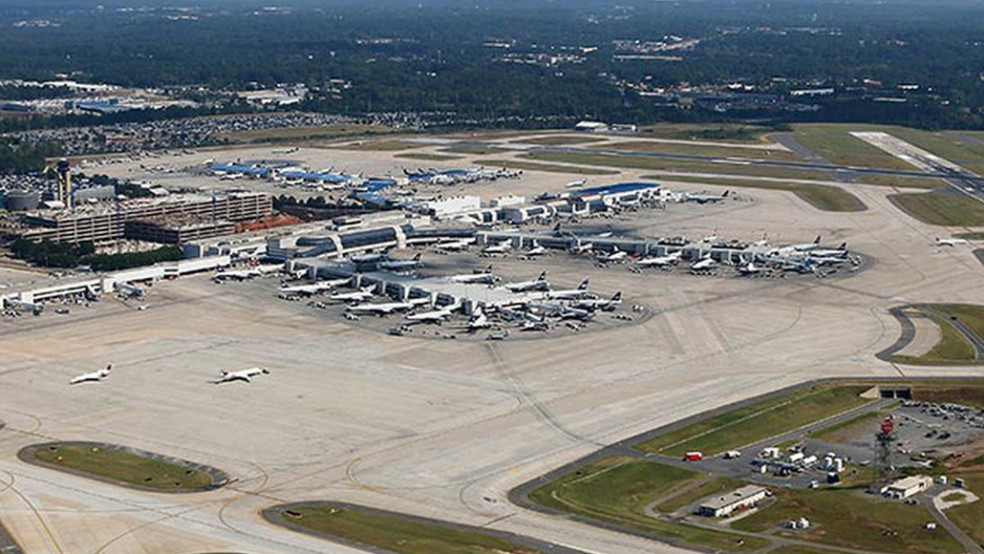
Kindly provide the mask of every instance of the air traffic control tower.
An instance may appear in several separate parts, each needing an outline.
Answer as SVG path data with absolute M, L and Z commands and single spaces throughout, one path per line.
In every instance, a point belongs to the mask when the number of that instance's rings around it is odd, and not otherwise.
M 71 179 L 70 166 L 68 160 L 63 158 L 58 162 L 56 167 L 58 186 L 58 196 L 57 200 L 63 204 L 67 210 L 72 208 Z

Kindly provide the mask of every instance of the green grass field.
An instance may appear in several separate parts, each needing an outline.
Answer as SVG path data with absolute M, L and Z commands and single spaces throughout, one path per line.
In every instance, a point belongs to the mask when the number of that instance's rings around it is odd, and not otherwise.
M 915 170 L 915 167 L 888 153 L 849 134 L 848 129 L 838 129 L 834 130 L 807 125 L 796 125 L 795 129 L 794 140 L 803 147 L 813 152 L 832 164 L 859 167 L 867 167 L 891 169 Z
M 977 231 L 973 232 L 968 232 L 956 233 L 953 237 L 967 240 L 976 241 L 984 240 L 984 232 Z
M 767 190 L 779 190 L 791 192 L 820 210 L 836 212 L 853 212 L 864 211 L 866 207 L 862 201 L 849 192 L 839 187 L 824 185 L 812 185 L 800 183 L 796 183 L 750 180 L 745 180 L 734 178 L 709 178 L 678 176 L 664 176 L 668 179 L 685 182 L 691 182 L 711 184 L 741 188 L 751 188 Z M 644 178 L 661 179 L 660 175 L 652 175 Z
M 898 188 L 906 188 L 932 190 L 941 188 L 947 186 L 945 182 L 938 178 L 905 176 L 901 175 L 883 175 L 863 174 L 858 176 L 858 182 L 865 184 Z
M 715 146 L 704 144 L 689 144 L 665 143 L 650 141 L 630 141 L 602 146 L 607 150 L 614 150 L 632 152 L 648 152 L 716 157 L 725 158 L 729 157 L 781 161 L 805 161 L 799 155 L 787 150 L 766 150 L 758 148 L 745 148 L 726 146 Z
M 165 490 L 200 490 L 211 484 L 212 480 L 211 475 L 198 470 L 157 460 L 146 458 L 122 451 L 101 448 L 88 444 L 61 444 L 37 449 L 33 455 L 37 460 L 56 466 L 64 467 L 81 473 L 112 480 L 120 481 L 147 488 Z
M 920 356 L 912 356 L 896 355 L 892 359 L 900 363 L 915 365 L 952 364 L 969 363 L 976 361 L 976 351 L 971 343 L 954 327 L 946 319 L 933 314 L 927 314 L 940 328 L 941 334 L 940 340 L 931 350 Z
M 532 160 L 627 169 L 637 169 L 659 171 L 682 171 L 700 173 L 716 174 L 726 177 L 730 175 L 759 176 L 789 179 L 824 179 L 829 176 L 824 172 L 757 165 L 747 165 L 735 163 L 724 163 L 702 162 L 659 158 L 624 154 L 594 154 L 578 152 L 554 152 L 549 151 L 524 153 L 521 157 Z
M 457 154 L 480 155 L 489 155 L 501 153 L 510 152 L 509 149 L 493 146 L 470 145 L 463 144 L 453 145 L 441 150 L 445 152 Z
M 959 321 L 968 327 L 979 337 L 984 338 L 984 306 L 967 304 L 936 304 L 932 307 L 951 316 L 956 317 Z
M 475 159 L 474 164 L 496 167 L 500 167 L 505 166 L 512 169 L 517 169 L 558 173 L 565 173 L 577 175 L 617 175 L 620 171 L 585 167 L 550 164 L 509 160 L 479 159 Z
M 885 415 L 880 412 L 868 412 L 814 431 L 808 434 L 809 437 L 828 442 L 841 442 L 844 434 L 848 434 L 856 428 L 860 426 L 868 426 L 875 429 L 874 423 L 881 419 Z
M 284 520 L 312 531 L 334 536 L 345 540 L 402 554 L 538 554 L 542 551 L 518 545 L 505 539 L 480 532 L 412 519 L 403 518 L 396 514 L 346 507 L 337 507 L 326 504 L 294 507 L 280 512 Z
M 979 544 L 984 544 L 984 499 L 976 502 L 962 505 L 951 508 L 945 512 L 948 518 L 962 530 L 974 539 Z M 965 488 L 974 493 L 979 497 L 984 498 L 984 471 L 954 475 L 965 479 Z
M 409 152 L 407 153 L 403 153 L 397 154 L 393 157 L 399 158 L 428 161 L 449 161 L 462 159 L 462 156 L 442 154 L 421 152 Z
M 339 145 L 333 145 L 332 148 L 347 150 L 369 151 L 392 152 L 425 147 L 428 145 L 426 144 L 394 139 L 390 140 L 369 140 Z
M 893 204 L 912 217 L 927 224 L 943 226 L 984 226 L 984 203 L 963 194 L 948 190 L 942 190 L 937 192 L 927 193 L 907 193 L 891 195 L 888 198 Z
M 681 494 L 663 502 L 656 506 L 657 510 L 662 513 L 672 513 L 692 505 L 704 498 L 709 496 L 725 494 L 738 488 L 746 483 L 739 480 L 725 477 L 715 477 Z
M 601 137 L 578 135 L 557 135 L 515 140 L 509 141 L 521 144 L 528 144 L 546 146 L 557 146 L 583 144 L 595 143 L 605 141 L 606 137 Z
M 738 124 L 680 124 L 663 123 L 640 128 L 640 135 L 666 139 L 734 143 L 761 143 L 770 142 L 768 136 L 774 129 L 762 126 Z
M 804 517 L 811 521 L 811 529 L 793 533 L 784 531 L 779 534 L 804 540 L 841 547 L 882 552 L 905 553 L 952 553 L 963 552 L 962 546 L 942 528 L 927 531 L 923 526 L 934 518 L 923 506 L 912 506 L 866 494 L 863 490 L 849 489 L 792 490 L 781 488 L 773 488 L 776 503 L 732 524 L 732 528 L 753 532 L 762 532 L 776 527 L 792 517 Z
M 755 443 L 871 402 L 858 396 L 869 387 L 859 386 L 843 386 L 831 387 L 817 386 L 796 391 L 787 395 L 759 402 L 704 419 L 646 441 L 635 446 L 638 450 L 672 456 L 680 456 L 689 451 L 701 451 L 706 456 L 715 455 L 733 448 Z
M 700 477 L 699 472 L 631 458 L 620 457 L 604 459 L 564 476 L 533 491 L 530 495 L 531 500 L 543 506 L 657 534 L 670 539 L 724 551 L 752 551 L 768 545 L 766 540 L 732 534 L 722 531 L 712 531 L 656 519 L 646 515 L 645 508 L 660 498 Z

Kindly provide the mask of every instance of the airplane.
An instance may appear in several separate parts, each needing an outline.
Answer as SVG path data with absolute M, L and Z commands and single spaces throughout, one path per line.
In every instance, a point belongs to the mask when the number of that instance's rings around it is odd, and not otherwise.
M 953 246 L 966 244 L 969 242 L 965 239 L 953 238 L 946 238 L 936 237 L 935 241 L 937 245 L 942 246 L 948 246 L 953 247 Z
M 405 319 L 409 323 L 434 323 L 439 324 L 451 317 L 456 306 L 446 306 L 436 310 L 420 313 L 408 314 Z
M 522 323 L 520 327 L 521 331 L 540 331 L 544 332 L 549 331 L 549 324 L 544 321 L 537 321 L 527 320 Z
M 496 279 L 492 273 L 492 266 L 490 265 L 480 272 L 469 274 L 456 275 L 448 277 L 451 282 L 462 283 L 482 283 L 491 284 Z
M 739 274 L 743 276 L 749 276 L 759 274 L 765 271 L 765 269 L 759 266 L 755 266 L 754 261 L 749 261 L 747 264 L 739 266 L 738 269 Z
M 468 330 L 473 331 L 491 327 L 491 323 L 488 319 L 481 307 L 478 307 L 472 315 L 467 324 Z
M 300 285 L 284 286 L 279 289 L 279 293 L 287 295 L 298 294 L 298 295 L 309 296 L 333 289 L 336 286 L 348 283 L 350 278 L 336 280 L 322 281 L 313 283 Z
M 384 260 L 379 263 L 379 268 L 384 270 L 397 271 L 416 269 L 422 265 L 421 258 L 421 253 L 417 253 L 411 260 Z
M 581 180 L 570 182 L 565 185 L 565 188 L 569 189 L 583 187 L 587 183 L 586 179 L 581 179 Z
M 589 278 L 584 278 L 575 289 L 569 290 L 548 291 L 546 294 L 546 299 L 562 299 L 571 300 L 583 298 L 588 292 L 589 282 Z
M 220 384 L 235 381 L 243 381 L 247 383 L 251 382 L 253 377 L 270 374 L 269 368 L 261 367 L 254 367 L 243 370 L 235 371 L 221 370 L 221 376 L 212 382 L 215 384 Z
M 584 321 L 591 319 L 595 316 L 595 312 L 590 310 L 574 308 L 564 308 L 559 315 L 561 320 L 574 319 Z
M 542 246 L 536 241 L 534 239 L 531 249 L 525 252 L 525 255 L 529 257 L 533 257 L 542 255 L 546 253 L 546 248 Z
M 590 252 L 593 250 L 594 246 L 592 243 L 582 243 L 579 238 L 575 244 L 570 247 L 570 253 L 575 254 L 582 254 Z
M 626 260 L 628 253 L 620 250 L 617 246 L 613 246 L 612 252 L 608 253 L 599 253 L 596 260 L 603 263 L 615 263 Z
M 847 243 L 843 242 L 838 248 L 834 249 L 815 248 L 809 250 L 809 254 L 812 256 L 824 258 L 829 257 L 846 257 L 848 253 Z
M 266 264 L 243 270 L 228 270 L 217 273 L 213 279 L 218 282 L 231 279 L 241 281 L 283 270 L 283 264 Z
M 18 312 L 30 312 L 36 316 L 40 315 L 45 309 L 44 305 L 16 300 L 8 298 L 3 299 L 4 308 L 10 308 Z
M 682 251 L 678 251 L 662 256 L 658 256 L 645 258 L 637 260 L 635 265 L 638 267 L 663 267 L 676 264 L 682 258 Z
M 822 238 L 819 234 L 812 243 L 804 243 L 791 245 L 786 248 L 788 248 L 798 252 L 810 251 L 819 248 L 821 239 Z
M 464 239 L 448 241 L 443 241 L 436 244 L 436 248 L 441 251 L 454 252 L 465 250 L 467 249 L 469 245 L 475 242 L 475 238 L 466 238 Z
M 387 259 L 385 253 L 370 253 L 372 254 L 367 254 L 355 256 L 350 256 L 350 261 L 357 264 L 362 264 L 381 263 Z
M 361 302 L 369 299 L 373 297 L 373 292 L 374 286 L 363 287 L 356 291 L 341 293 L 336 293 L 329 296 L 329 300 L 339 302 Z
M 725 200 L 730 195 L 730 190 L 726 190 L 722 195 L 705 194 L 685 193 L 683 197 L 684 201 L 693 201 L 699 203 L 699 204 L 714 203 Z
M 485 254 L 504 254 L 512 249 L 512 245 L 511 240 L 507 239 L 498 243 L 486 246 L 481 253 Z
M 599 309 L 605 311 L 610 311 L 622 303 L 622 295 L 621 291 L 617 291 L 610 299 L 582 299 L 572 304 L 571 308 L 585 310 L 594 310 Z
M 141 287 L 128 283 L 116 283 L 115 287 L 120 295 L 127 298 L 142 297 L 145 291 Z
M 69 382 L 70 385 L 81 384 L 79 383 L 101 381 L 109 377 L 112 370 L 112 364 L 110 364 L 104 369 L 93 372 L 82 374 L 73 378 Z
M 414 304 L 407 302 L 392 302 L 375 304 L 370 303 L 351 305 L 346 308 L 346 310 L 353 313 L 376 314 L 381 316 L 391 314 L 398 311 L 408 310 L 413 308 Z
M 713 269 L 718 263 L 709 256 L 710 255 L 706 255 L 699 260 L 693 263 L 690 267 L 691 271 L 703 271 Z
M 533 290 L 549 290 L 549 285 L 546 279 L 546 272 L 544 269 L 535 280 L 523 282 L 511 283 L 504 285 L 505 288 L 512 292 L 525 292 Z

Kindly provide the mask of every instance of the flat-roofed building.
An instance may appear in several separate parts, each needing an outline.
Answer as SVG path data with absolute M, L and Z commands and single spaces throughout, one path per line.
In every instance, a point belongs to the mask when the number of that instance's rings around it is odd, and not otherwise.
M 757 485 L 747 485 L 737 489 L 726 495 L 712 497 L 701 503 L 697 510 L 698 514 L 710 517 L 726 517 L 736 511 L 751 508 L 766 498 L 769 494 L 768 489 Z

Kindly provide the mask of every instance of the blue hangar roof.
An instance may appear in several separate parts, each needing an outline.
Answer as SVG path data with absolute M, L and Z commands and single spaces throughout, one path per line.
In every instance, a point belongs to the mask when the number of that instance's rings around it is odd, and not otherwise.
M 619 194 L 649 190 L 658 189 L 662 186 L 656 183 L 638 182 L 629 182 L 625 183 L 621 183 L 588 188 L 579 190 L 577 196 L 596 195 Z

